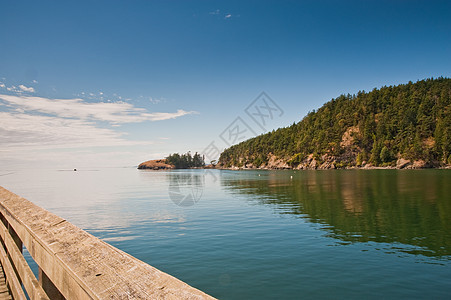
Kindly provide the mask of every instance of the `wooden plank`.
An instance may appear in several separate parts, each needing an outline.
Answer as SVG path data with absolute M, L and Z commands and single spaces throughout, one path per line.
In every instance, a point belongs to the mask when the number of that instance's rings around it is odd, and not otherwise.
M 68 299 L 104 299 L 108 298 L 119 299 L 129 299 L 133 298 L 152 299 L 213 299 L 212 297 L 165 273 L 100 240 L 63 219 L 0 187 L 0 211 L 14 229 L 34 259 L 64 296 Z
M 11 294 L 16 300 L 26 300 L 26 297 L 22 289 L 21 284 L 16 274 L 4 248 L 0 245 L 0 258 L 2 266 L 4 270 Z
M 30 299 L 49 299 L 31 270 L 21 252 L 16 246 L 17 242 L 10 236 L 7 229 L 1 221 L 0 223 L 0 235 L 5 245 L 9 255 L 25 288 Z
M 3 268 L 0 264 L 0 300 L 11 300 L 12 298 L 9 291 L 8 287 L 7 287 L 5 275 L 3 269 Z

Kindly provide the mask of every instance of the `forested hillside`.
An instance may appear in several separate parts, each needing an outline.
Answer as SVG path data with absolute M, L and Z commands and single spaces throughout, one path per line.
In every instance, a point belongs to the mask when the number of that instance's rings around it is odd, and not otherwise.
M 395 86 L 384 87 L 367 92 L 362 91 L 355 95 L 342 95 L 328 102 L 316 111 L 310 112 L 305 118 L 289 127 L 279 129 L 248 140 L 227 149 L 220 156 L 219 163 L 221 167 L 274 168 L 332 168 L 380 166 L 384 167 L 437 167 L 451 164 L 451 78 L 436 78 Z

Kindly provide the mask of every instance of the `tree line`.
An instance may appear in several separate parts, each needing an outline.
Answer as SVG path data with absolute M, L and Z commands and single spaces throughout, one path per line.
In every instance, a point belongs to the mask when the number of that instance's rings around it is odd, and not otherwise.
M 176 169 L 183 169 L 192 168 L 203 167 L 205 166 L 205 162 L 204 157 L 197 153 L 197 152 L 193 155 L 192 156 L 190 152 L 186 152 L 188 153 L 182 154 L 177 153 L 171 154 L 167 157 L 166 158 L 166 163 L 170 164 L 175 166 Z

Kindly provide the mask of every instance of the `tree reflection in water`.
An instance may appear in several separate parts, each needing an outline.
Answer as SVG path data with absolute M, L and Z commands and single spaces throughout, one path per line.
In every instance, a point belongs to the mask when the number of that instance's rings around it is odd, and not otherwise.
M 451 259 L 451 172 L 446 170 L 333 170 L 324 171 L 240 171 L 231 176 L 221 176 L 221 185 L 231 193 L 244 196 L 247 201 L 274 206 L 277 213 L 294 215 L 306 219 L 310 222 L 317 223 L 333 237 L 349 243 L 361 242 L 398 243 L 412 246 L 391 247 L 396 251 L 422 255 L 444 259 Z

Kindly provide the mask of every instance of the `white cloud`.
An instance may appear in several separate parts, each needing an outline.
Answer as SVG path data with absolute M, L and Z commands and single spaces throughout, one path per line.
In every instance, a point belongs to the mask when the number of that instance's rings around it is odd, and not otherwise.
M 34 93 L 35 91 L 36 90 L 32 87 L 28 87 L 22 84 L 21 84 L 18 86 L 12 85 L 8 87 L 4 86 L 6 85 L 2 83 L 0 84 L 0 88 L 5 88 L 9 91 L 20 95 L 24 92 Z
M 27 92 L 34 93 L 35 91 L 33 87 L 25 87 L 27 86 L 20 84 L 22 85 L 19 85 L 20 90 L 25 91 L 23 92 Z
M 226 16 L 225 14 L 225 19 L 231 18 L 233 16 L 231 14 L 227 14 Z
M 36 80 L 32 80 L 33 83 L 37 84 L 39 82 Z
M 158 121 L 172 119 L 186 115 L 198 113 L 191 111 L 178 110 L 172 113 L 162 112 L 149 113 L 146 109 L 134 107 L 132 104 L 123 102 L 110 102 L 88 103 L 81 99 L 51 99 L 40 97 L 22 96 L 0 95 L 0 100 L 3 100 L 9 107 L 18 108 L 28 111 L 36 112 L 53 115 L 62 118 L 70 118 L 95 121 L 105 121 L 113 124 L 126 123 L 138 123 L 146 121 Z
M 177 112 L 173 113 L 160 113 L 162 112 L 154 113 L 146 114 L 146 115 L 150 120 L 155 121 L 165 120 L 178 118 L 179 117 L 191 114 L 198 114 L 198 112 L 192 111 L 186 111 L 178 109 Z

